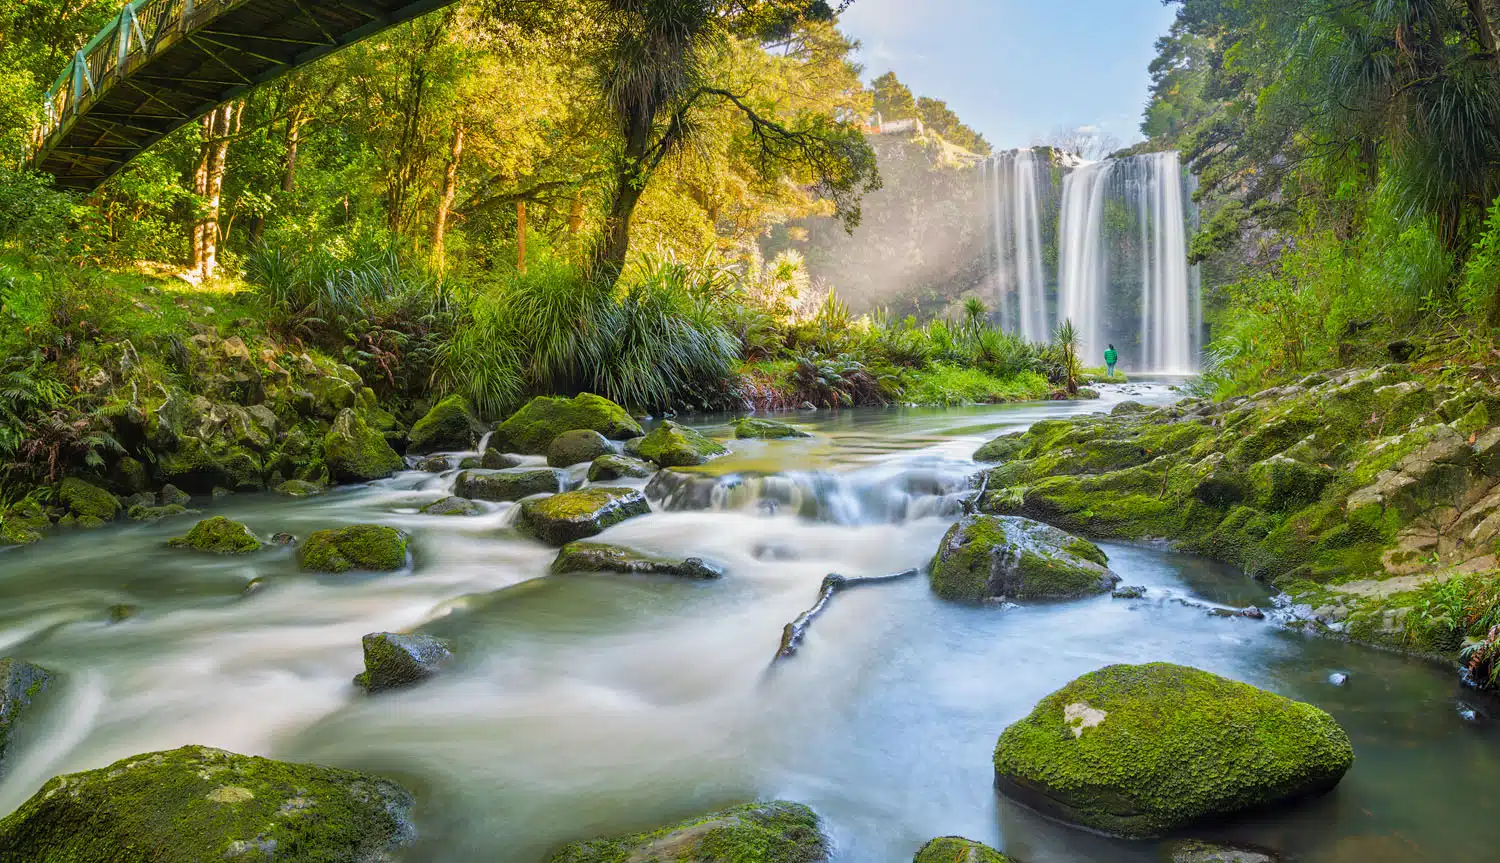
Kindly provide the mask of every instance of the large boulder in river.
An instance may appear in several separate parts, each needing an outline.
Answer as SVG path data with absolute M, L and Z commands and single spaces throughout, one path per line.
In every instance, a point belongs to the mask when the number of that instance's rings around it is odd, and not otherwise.
M 548 447 L 547 458 L 549 465 L 560 468 L 582 463 L 593 462 L 596 458 L 613 453 L 614 449 L 606 438 L 595 430 L 579 429 L 566 432 L 556 437 Z
M 4 769 L 3 762 L 14 728 L 39 695 L 48 687 L 52 680 L 52 674 L 40 666 L 13 659 L 0 659 L 0 774 Z
M 931 566 L 930 579 L 934 592 L 947 599 L 977 603 L 992 598 L 1023 599 L 1061 599 L 1108 593 L 1121 579 L 1107 568 L 1107 557 L 1095 544 L 1044 524 L 1019 517 L 969 516 L 954 524 L 945 537 Z
M 799 863 L 822 863 L 830 859 L 830 847 L 812 810 L 799 804 L 778 801 L 735 807 L 646 833 L 574 843 L 563 847 L 549 859 L 549 863 L 623 863 L 628 860 L 646 863 Z
M 1354 754 L 1347 734 L 1330 715 L 1315 707 L 1193 668 L 1160 663 L 1139 666 L 1115 665 L 1087 674 L 1042 700 L 1030 715 L 1004 730 L 994 754 L 997 787 L 1040 811 L 1105 833 L 1132 838 L 1158 837 L 1192 824 L 1331 790 L 1352 765 Z
M 631 454 L 648 460 L 663 468 L 697 466 L 728 453 L 727 449 L 712 439 L 692 429 L 667 420 L 642 439 L 631 441 L 628 448 Z
M 1010 863 L 1010 859 L 996 850 L 980 843 L 958 837 L 943 837 L 932 840 L 916 853 L 913 863 Z
M 58 488 L 58 497 L 60 502 L 67 507 L 72 518 L 71 523 L 81 527 L 98 527 L 116 518 L 120 512 L 121 505 L 118 499 L 110 492 L 79 479 L 70 477 L 63 480 Z
M 261 547 L 260 540 L 243 524 L 218 515 L 198 522 L 186 535 L 169 540 L 168 544 L 172 547 L 219 554 L 244 554 L 258 551 Z
M 611 440 L 626 440 L 644 434 L 641 426 L 622 407 L 600 396 L 584 393 L 574 398 L 546 397 L 534 398 L 525 406 L 495 428 L 494 439 L 496 445 L 508 451 L 543 456 L 554 439 L 565 432 L 580 429 L 592 430 Z
M 974 461 L 984 463 L 1001 463 L 1009 461 L 1015 458 L 1027 449 L 1029 445 L 1025 438 L 1024 433 L 1018 432 L 999 437 L 990 441 L 978 449 L 973 456 Z
M 445 665 L 453 659 L 452 647 L 447 641 L 423 634 L 375 633 L 363 636 L 362 643 L 366 670 L 355 677 L 354 682 L 371 693 L 414 685 L 437 675 Z
M 809 433 L 789 424 L 769 419 L 753 417 L 746 417 L 739 420 L 734 424 L 735 436 L 740 439 L 778 440 L 812 437 Z
M 329 573 L 341 573 L 353 570 L 376 571 L 392 571 L 402 569 L 407 563 L 407 538 L 402 532 L 390 527 L 375 525 L 361 524 L 341 528 L 318 531 L 309 536 L 298 549 L 299 564 L 305 570 Z
M 724 575 L 722 568 L 707 563 L 699 558 L 671 558 L 651 555 L 619 546 L 592 542 L 571 542 L 563 547 L 551 567 L 552 574 L 592 572 L 667 575 L 691 579 L 708 580 L 720 578 Z
M 0 824 L 0 862 L 17 863 L 194 863 L 222 860 L 386 861 L 416 837 L 410 820 L 414 798 L 397 784 L 375 776 L 320 766 L 285 763 L 195 745 L 174 750 L 134 756 L 100 769 L 55 777 Z
M 498 471 L 485 471 L 467 470 L 460 473 L 455 483 L 454 491 L 457 496 L 469 499 L 496 502 L 510 502 L 540 494 L 555 494 L 567 488 L 568 476 L 565 471 L 549 468 L 515 468 Z
M 474 416 L 468 401 L 462 395 L 450 395 L 436 405 L 412 427 L 408 437 L 408 453 L 423 454 L 439 451 L 459 451 L 471 449 L 484 432 L 484 425 Z
M 635 489 L 609 487 L 591 487 L 585 489 L 522 502 L 517 526 L 521 531 L 551 545 L 558 546 L 597 535 L 606 529 L 627 519 L 648 514 L 651 508 L 644 495 Z
M 368 425 L 358 413 L 350 408 L 340 412 L 324 438 L 324 447 L 328 469 L 336 481 L 350 483 L 366 482 L 389 477 L 404 467 L 404 463 L 382 434 Z
M 647 462 L 627 456 L 610 454 L 601 456 L 593 461 L 587 475 L 590 482 L 612 481 L 627 478 L 645 478 L 651 476 L 657 469 Z

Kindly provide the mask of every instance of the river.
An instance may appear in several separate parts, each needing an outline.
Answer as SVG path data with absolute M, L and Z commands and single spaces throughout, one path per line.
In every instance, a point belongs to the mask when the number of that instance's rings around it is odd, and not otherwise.
M 776 474 L 755 488 L 720 479 L 709 509 L 658 511 L 610 529 L 601 539 L 654 551 L 701 556 L 726 566 L 728 577 L 708 584 L 621 576 L 544 576 L 554 552 L 513 532 L 508 504 L 469 519 L 420 516 L 417 506 L 443 496 L 452 478 L 414 473 L 305 500 L 239 494 L 202 508 L 243 521 L 263 536 L 369 521 L 399 526 L 413 534 L 413 568 L 397 575 L 318 577 L 298 573 L 290 548 L 225 559 L 166 549 L 164 540 L 191 527 L 191 519 L 70 534 L 0 555 L 0 652 L 62 671 L 65 681 L 19 737 L 0 785 L 0 814 L 13 810 L 53 774 L 99 767 L 128 755 L 192 744 L 379 772 L 401 780 L 418 795 L 419 844 L 404 857 L 412 863 L 537 862 L 563 841 L 648 828 L 751 798 L 806 802 L 823 816 L 842 863 L 906 863 L 928 838 L 955 833 L 992 844 L 1026 863 L 1158 860 L 1154 843 L 1120 843 L 1055 825 L 995 796 L 989 759 L 998 733 L 1071 678 L 1113 662 L 1169 661 L 1194 665 L 1323 706 L 1349 730 L 1358 760 L 1339 788 L 1327 797 L 1202 834 L 1269 845 L 1307 861 L 1493 861 L 1500 826 L 1500 736 L 1492 723 L 1461 718 L 1464 703 L 1493 714 L 1493 707 L 1460 690 L 1451 670 L 1376 651 L 1284 631 L 1266 622 L 1210 617 L 1199 604 L 1266 605 L 1267 591 L 1235 570 L 1153 547 L 1103 543 L 1124 583 L 1150 587 L 1146 600 L 1097 599 L 1005 609 L 960 607 L 934 599 L 922 578 L 841 593 L 816 622 L 798 656 L 769 670 L 784 625 L 811 604 L 824 574 L 878 575 L 927 564 L 949 525 L 970 452 L 986 438 L 1042 419 L 1105 409 L 1125 396 L 1158 403 L 1173 397 L 1164 385 L 1133 385 L 1096 402 L 933 410 L 861 410 L 794 417 L 819 432 L 811 441 L 741 442 L 709 474 Z M 415 689 L 368 698 L 350 683 L 362 666 L 360 636 L 422 625 L 454 639 L 464 660 L 450 674 Z M 109 607 L 134 604 L 137 617 L 111 624 Z

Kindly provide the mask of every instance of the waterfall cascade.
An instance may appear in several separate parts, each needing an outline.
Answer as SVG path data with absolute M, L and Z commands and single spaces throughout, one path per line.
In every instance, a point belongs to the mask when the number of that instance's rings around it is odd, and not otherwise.
M 984 178 L 993 230 L 992 262 L 1003 321 L 1008 328 L 1029 340 L 1044 341 L 1058 321 L 1072 320 L 1082 356 L 1093 365 L 1109 343 L 1119 348 L 1125 369 L 1186 375 L 1196 370 L 1201 343 L 1200 293 L 1197 270 L 1187 261 L 1187 233 L 1195 214 L 1190 205 L 1193 177 L 1184 175 L 1177 152 L 1167 152 L 1089 163 L 1066 162 L 1054 150 L 1041 148 L 1000 153 L 985 164 Z M 1049 285 L 1043 270 L 1050 253 L 1057 260 L 1056 281 Z

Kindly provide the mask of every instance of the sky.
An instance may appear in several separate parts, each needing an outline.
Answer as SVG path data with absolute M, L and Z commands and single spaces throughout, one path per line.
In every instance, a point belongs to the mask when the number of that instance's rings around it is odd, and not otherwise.
M 1125 146 L 1141 139 L 1139 124 L 1150 86 L 1148 66 L 1155 55 L 1154 42 L 1167 31 L 1177 8 L 1155 0 L 955 0 L 858 0 L 841 16 L 841 30 L 861 42 L 866 81 L 891 70 L 917 94 L 945 100 L 964 122 L 982 133 L 998 149 L 1027 146 L 1059 127 L 1095 126 Z

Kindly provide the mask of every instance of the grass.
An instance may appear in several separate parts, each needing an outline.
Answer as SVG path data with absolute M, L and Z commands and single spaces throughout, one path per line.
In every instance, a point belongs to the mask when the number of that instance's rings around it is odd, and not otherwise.
M 934 364 L 926 370 L 911 374 L 912 381 L 907 385 L 903 398 L 904 402 L 928 405 L 957 405 L 979 403 L 995 403 L 1046 399 L 1054 389 L 1040 373 L 1024 372 L 1003 378 L 994 376 L 976 368 L 963 368 L 942 364 Z

